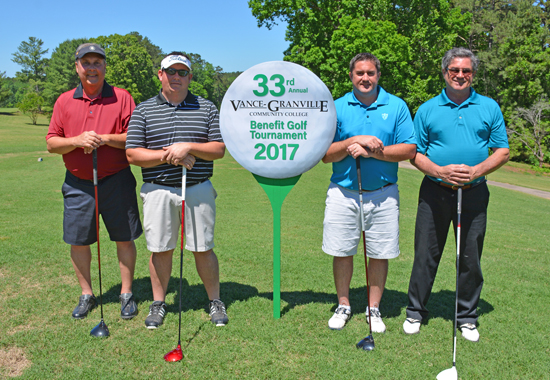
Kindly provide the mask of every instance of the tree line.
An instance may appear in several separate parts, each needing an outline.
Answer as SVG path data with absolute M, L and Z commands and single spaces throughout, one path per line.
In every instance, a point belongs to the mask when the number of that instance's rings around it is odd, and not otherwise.
M 495 99 L 500 105 L 505 117 L 513 160 L 526 162 L 542 167 L 544 162 L 550 162 L 550 33 L 547 0 L 515 0 L 511 1 L 489 0 L 250 0 L 249 5 L 260 27 L 270 28 L 280 21 L 287 23 L 286 38 L 289 42 L 284 59 L 307 67 L 320 77 L 329 88 L 335 99 L 350 91 L 348 75 L 350 59 L 358 52 L 370 52 L 376 55 L 382 63 L 380 84 L 388 91 L 404 99 L 407 103 L 413 115 L 422 103 L 440 93 L 445 85 L 441 75 L 441 59 L 446 51 L 454 47 L 467 47 L 480 58 L 481 63 L 473 84 L 477 92 Z
M 500 104 L 507 126 L 512 160 L 526 162 L 541 167 L 550 160 L 550 30 L 547 0 L 254 0 L 249 0 L 249 6 L 260 27 L 270 28 L 279 21 L 287 23 L 286 39 L 290 42 L 283 59 L 307 67 L 322 79 L 336 99 L 350 90 L 348 75 L 350 59 L 357 53 L 367 51 L 376 55 L 382 62 L 382 76 L 379 82 L 386 90 L 404 99 L 413 114 L 422 103 L 440 93 L 444 86 L 441 74 L 441 58 L 449 48 L 461 46 L 469 48 L 480 58 L 481 63 L 474 81 L 476 92 L 494 99 Z M 53 51 L 50 59 L 42 58 L 48 51 L 42 49 L 42 40 L 30 36 L 29 41 L 22 42 L 12 59 L 23 67 L 13 79 L 0 72 L 0 107 L 40 103 L 39 109 L 49 111 L 58 95 L 76 86 L 79 82 L 74 67 L 74 52 L 83 39 L 66 40 Z M 108 67 L 106 77 L 109 83 L 127 89 L 138 103 L 156 94 L 160 87 L 156 74 L 164 53 L 146 37 L 133 32 L 126 35 L 101 36 L 90 40 L 103 46 L 106 50 Z M 222 69 L 202 59 L 200 55 L 190 53 L 194 75 L 190 88 L 192 92 L 211 100 L 219 107 L 226 90 L 239 73 L 224 73 Z
M 73 39 L 62 42 L 53 50 L 50 59 L 44 58 L 49 49 L 44 49 L 42 40 L 32 36 L 26 41 L 22 41 L 17 50 L 12 55 L 12 60 L 21 66 L 21 70 L 17 72 L 14 78 L 7 78 L 4 72 L 0 72 L 0 107 L 18 107 L 21 111 L 30 116 L 35 125 L 38 114 L 51 115 L 54 104 L 59 95 L 76 87 L 80 82 L 75 70 L 74 55 L 78 45 L 87 42 L 95 42 L 104 48 L 107 58 L 107 69 L 105 79 L 109 84 L 126 89 L 130 92 L 137 104 L 157 94 L 161 87 L 157 74 L 162 58 L 169 52 L 164 52 L 147 38 L 142 36 L 137 31 L 124 35 L 115 34 L 88 39 Z M 222 68 L 204 60 L 199 54 L 187 53 L 193 64 L 193 80 L 190 85 L 190 92 L 211 100 L 219 107 L 227 88 L 240 73 L 225 73 Z

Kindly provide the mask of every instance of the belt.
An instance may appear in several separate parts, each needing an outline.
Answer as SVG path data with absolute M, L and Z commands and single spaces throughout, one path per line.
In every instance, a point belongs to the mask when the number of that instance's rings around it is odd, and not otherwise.
M 160 181 L 152 180 L 154 181 L 146 181 L 149 183 L 163 186 L 177 188 L 182 188 L 181 183 L 175 184 L 168 184 L 164 182 Z M 201 183 L 205 181 L 203 181 L 199 182 L 190 184 L 186 184 L 186 188 L 189 188 L 196 185 Z
M 378 191 L 386 187 L 393 185 L 395 183 L 389 183 L 377 189 L 371 190 L 363 190 L 363 192 L 373 192 Z
M 485 182 L 487 180 L 484 180 L 471 184 L 461 186 L 457 185 L 453 185 L 442 182 L 438 182 L 439 185 L 444 187 L 449 188 L 453 190 L 457 190 L 459 188 L 463 188 L 461 189 L 466 190 L 476 186 L 480 184 Z

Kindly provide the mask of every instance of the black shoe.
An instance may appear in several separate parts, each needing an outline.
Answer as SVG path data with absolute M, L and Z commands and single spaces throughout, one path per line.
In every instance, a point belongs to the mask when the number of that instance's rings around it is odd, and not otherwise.
M 150 311 L 145 321 L 145 324 L 148 329 L 155 329 L 161 325 L 162 325 L 163 321 L 166 311 L 166 304 L 162 301 L 154 301 L 150 307 Z
M 121 319 L 131 319 L 138 314 L 138 308 L 132 293 L 122 293 L 119 297 L 121 304 Z
M 216 326 L 225 326 L 228 322 L 228 317 L 225 309 L 225 305 L 220 299 L 216 299 L 211 301 L 209 305 L 210 312 L 209 313 L 212 323 L 216 324 Z
M 92 295 L 85 294 L 80 296 L 78 306 L 73 310 L 72 314 L 72 318 L 77 319 L 82 319 L 86 318 L 89 312 L 90 311 L 97 306 L 96 298 Z

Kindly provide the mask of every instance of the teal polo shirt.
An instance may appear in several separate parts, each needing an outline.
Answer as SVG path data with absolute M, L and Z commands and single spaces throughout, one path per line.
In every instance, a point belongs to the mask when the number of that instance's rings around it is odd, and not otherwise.
M 433 162 L 441 167 L 451 164 L 464 164 L 470 166 L 474 166 L 489 158 L 489 148 L 509 148 L 503 115 L 497 103 L 493 99 L 477 94 L 472 87 L 470 97 L 460 105 L 455 104 L 447 97 L 445 89 L 437 97 L 433 98 L 421 105 L 414 119 L 414 123 L 417 139 L 417 152 L 424 154 Z M 472 182 L 478 182 L 484 180 L 483 176 Z M 439 178 L 429 177 L 435 181 L 441 181 Z
M 403 143 L 416 144 L 414 125 L 408 108 L 405 102 L 399 98 L 386 92 L 382 87 L 378 86 L 378 96 L 376 101 L 368 107 L 359 101 L 352 92 L 348 93 L 335 101 L 337 116 L 337 127 L 334 142 L 342 141 L 357 135 L 368 135 L 375 136 L 381 140 L 385 146 Z M 367 158 L 361 157 L 361 168 L 362 188 L 369 191 L 378 189 L 388 184 L 397 182 L 398 163 L 382 161 L 374 158 Z M 358 190 L 357 174 L 355 159 L 348 155 L 341 161 L 332 163 L 333 171 L 331 182 L 348 189 Z

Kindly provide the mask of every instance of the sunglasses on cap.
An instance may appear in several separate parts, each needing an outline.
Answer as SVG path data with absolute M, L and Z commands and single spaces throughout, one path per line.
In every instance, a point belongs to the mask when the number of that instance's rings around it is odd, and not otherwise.
M 177 72 L 180 77 L 186 77 L 189 73 L 189 71 L 187 70 L 182 69 L 178 70 L 173 68 L 166 68 L 162 70 L 164 71 L 170 75 L 175 75 Z

